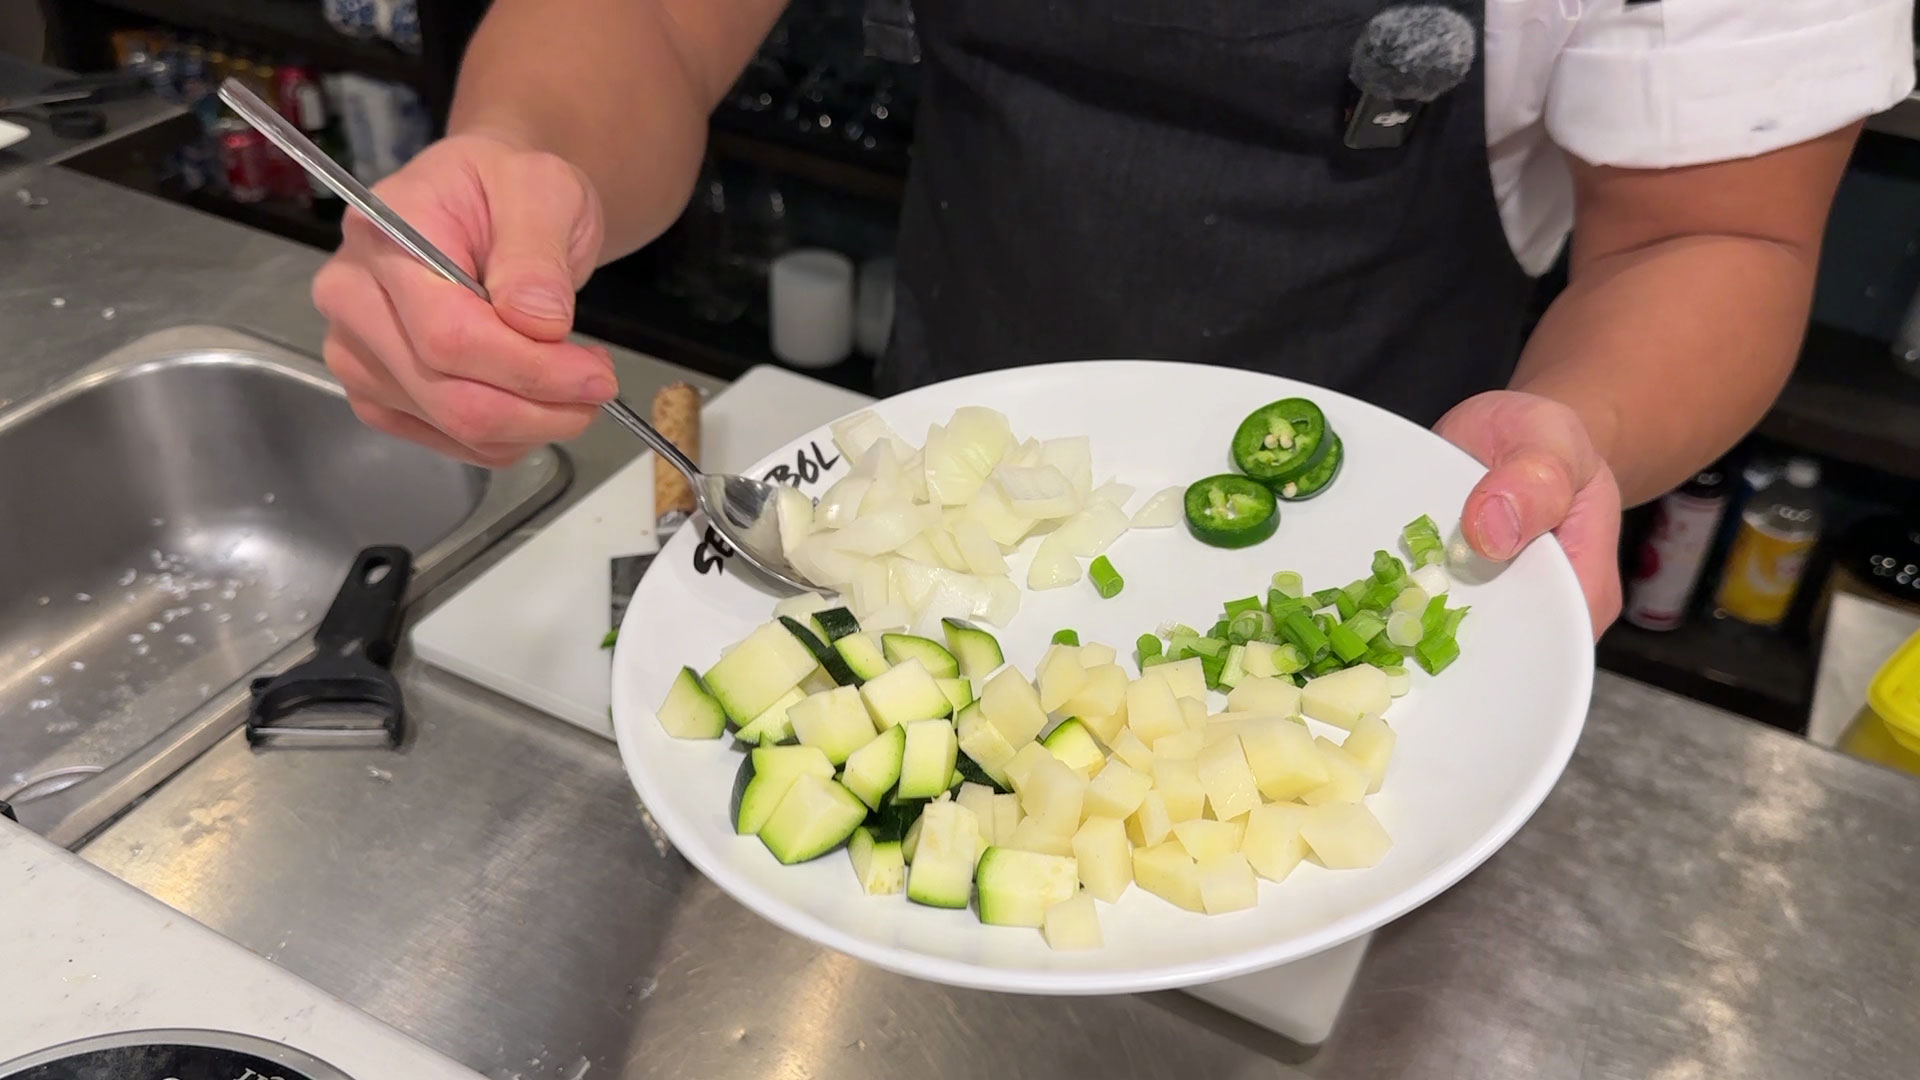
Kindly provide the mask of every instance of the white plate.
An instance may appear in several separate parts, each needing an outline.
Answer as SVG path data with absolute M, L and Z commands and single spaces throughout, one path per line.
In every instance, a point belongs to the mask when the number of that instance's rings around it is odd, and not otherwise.
M 1558 779 L 1576 743 L 1588 707 L 1593 661 L 1588 615 L 1571 567 L 1555 542 L 1535 543 L 1493 580 L 1456 590 L 1474 608 L 1461 629 L 1463 656 L 1437 679 L 1415 671 L 1413 689 L 1387 713 L 1400 738 L 1386 784 L 1368 803 L 1395 840 L 1390 854 L 1374 869 L 1336 872 L 1303 863 L 1284 883 L 1263 882 L 1257 908 L 1215 918 L 1186 912 L 1137 888 L 1100 910 L 1104 949 L 1054 953 L 1034 930 L 983 926 L 970 911 L 938 910 L 860 892 L 844 853 L 784 868 L 754 839 L 733 834 L 727 807 L 739 756 L 723 741 L 678 741 L 663 734 L 653 712 L 682 663 L 704 671 L 726 646 L 769 619 L 773 599 L 732 575 L 695 570 L 702 529 L 688 527 L 671 541 L 634 596 L 613 661 L 612 709 L 621 756 L 643 802 L 679 851 L 735 898 L 790 932 L 903 974 L 956 985 L 1023 993 L 1096 994 L 1145 991 L 1210 982 L 1306 957 L 1381 926 L 1434 897 L 1486 859 L 1526 821 Z M 1364 576 L 1375 548 L 1396 549 L 1403 524 L 1427 512 L 1448 532 L 1483 467 L 1433 434 L 1368 403 L 1293 381 L 1234 369 L 1154 362 L 1111 361 L 1020 368 L 929 386 L 877 404 L 874 409 L 911 443 L 964 404 L 1005 411 L 1019 437 L 1091 436 L 1096 484 L 1111 476 L 1138 488 L 1130 510 L 1156 490 L 1228 470 L 1228 438 L 1244 414 L 1267 401 L 1298 394 L 1320 403 L 1347 448 L 1345 470 L 1324 496 L 1284 507 L 1279 534 L 1262 544 L 1232 553 L 1202 546 L 1182 528 L 1128 532 L 1109 553 L 1127 583 L 1119 597 L 1101 601 L 1088 583 L 1023 596 L 1020 614 L 999 636 L 1008 659 L 1029 674 L 1056 630 L 1067 626 L 1130 655 L 1135 637 L 1170 620 L 1210 626 L 1227 599 L 1263 593 L 1272 571 L 1299 570 L 1314 589 Z M 752 474 L 793 463 L 813 448 L 835 455 L 823 428 L 765 459 Z M 815 496 L 849 465 L 839 464 L 802 488 Z M 1009 560 L 1023 582 L 1025 557 Z
M 28 128 L 0 118 L 0 150 L 9 147 L 26 138 L 31 133 Z

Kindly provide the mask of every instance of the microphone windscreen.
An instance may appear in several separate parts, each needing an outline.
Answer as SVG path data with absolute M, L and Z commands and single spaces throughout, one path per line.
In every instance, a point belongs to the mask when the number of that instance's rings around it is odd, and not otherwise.
M 1371 20 L 1355 46 L 1350 67 L 1350 77 L 1359 88 L 1367 93 L 1404 101 L 1431 102 L 1460 83 L 1470 70 L 1477 51 L 1477 30 L 1472 22 L 1453 8 L 1435 3 L 1389 7 Z

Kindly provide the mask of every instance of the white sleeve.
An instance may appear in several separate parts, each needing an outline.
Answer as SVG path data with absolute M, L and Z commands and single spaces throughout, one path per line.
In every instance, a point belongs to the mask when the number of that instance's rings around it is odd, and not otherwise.
M 1590 163 L 1633 168 L 1665 168 L 1749 157 L 1819 137 L 1900 102 L 1916 85 L 1911 0 L 1590 0 L 1553 68 L 1544 120 L 1553 142 Z

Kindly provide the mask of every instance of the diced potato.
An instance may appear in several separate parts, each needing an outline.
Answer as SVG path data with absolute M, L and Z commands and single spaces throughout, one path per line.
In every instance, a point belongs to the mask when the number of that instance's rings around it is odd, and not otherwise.
M 1246 714 L 1238 713 L 1220 713 L 1210 719 L 1206 727 L 1202 732 L 1201 747 L 1206 747 L 1223 740 L 1237 738 L 1239 731 L 1250 721 Z
M 1383 715 L 1391 703 L 1385 672 L 1368 664 L 1360 665 L 1310 679 L 1301 691 L 1300 708 L 1305 715 L 1319 721 L 1350 730 L 1365 717 Z
M 1058 760 L 1042 745 L 1036 742 L 1030 742 L 1020 748 L 1004 768 L 1008 778 L 1008 786 L 1018 793 L 1028 786 L 1030 772 L 1044 760 L 1058 764 Z
M 1124 713 L 1107 716 L 1073 713 L 1070 702 L 1068 707 L 1062 711 L 1079 718 L 1091 734 L 1104 745 L 1110 747 L 1115 738 L 1126 732 Z
M 1157 665 L 1143 671 L 1141 678 L 1163 682 L 1175 697 L 1188 697 L 1204 701 L 1208 697 L 1204 669 L 1199 657 L 1191 657 L 1184 660 Z
M 1037 762 L 1029 772 L 1025 785 L 1018 789 L 1022 808 L 1026 816 L 1022 824 L 1038 821 L 1037 827 L 1059 835 L 1071 837 L 1081 823 L 1083 804 L 1090 783 L 1071 768 L 1049 754 L 1045 762 Z
M 1204 700 L 1188 697 L 1181 697 L 1176 699 L 1184 722 L 1189 730 L 1196 731 L 1202 730 L 1208 721 L 1208 714 Z
M 1248 675 L 1229 692 L 1227 701 L 1229 710 L 1283 718 L 1296 715 L 1300 710 L 1301 690 L 1288 678 Z
M 1289 720 L 1264 718 L 1247 722 L 1239 729 L 1239 739 L 1243 752 L 1261 793 L 1268 801 L 1283 802 L 1293 800 L 1328 783 L 1331 776 L 1306 726 Z
M 1242 659 L 1243 668 L 1248 676 L 1263 677 L 1276 677 L 1279 673 L 1274 658 L 1277 647 L 1269 642 L 1251 641 L 1246 643 Z
M 1323 736 L 1314 739 L 1316 750 L 1329 774 L 1329 782 L 1302 795 L 1301 801 L 1311 806 L 1339 802 L 1360 802 L 1366 794 L 1369 780 L 1364 768 L 1336 744 Z
M 1042 934 L 1049 947 L 1056 950 L 1074 950 L 1098 948 L 1103 945 L 1093 896 L 1081 892 L 1070 899 L 1053 905 L 1046 910 L 1043 919 Z
M 1175 697 L 1164 680 L 1144 676 L 1129 685 L 1125 701 L 1128 717 L 1128 725 L 1141 740 L 1149 745 L 1162 736 L 1176 734 L 1186 729 L 1186 722 Z M 1170 665 L 1147 669 L 1150 673 Z
M 1080 717 L 1084 720 L 1090 717 L 1106 718 L 1124 717 L 1128 682 L 1125 671 L 1117 664 L 1110 663 L 1086 668 L 1084 684 L 1059 709 L 1066 714 Z M 1117 729 L 1122 722 L 1111 725 Z
M 991 788 L 981 784 L 966 782 L 961 784 L 954 801 L 971 811 L 978 820 L 982 837 L 988 845 L 996 842 L 995 823 L 993 811 L 994 792 Z
M 1033 817 L 1023 818 L 1008 837 L 999 842 L 999 846 L 1051 855 L 1069 856 L 1074 854 L 1071 835 L 1061 835 L 1046 828 Z
M 1132 848 L 1123 821 L 1102 815 L 1087 818 L 1071 840 L 1071 853 L 1076 859 L 1081 883 L 1093 897 L 1109 903 L 1117 901 L 1132 881 Z
M 1258 899 L 1258 882 L 1247 858 L 1236 851 L 1212 856 L 1196 863 L 1197 884 L 1203 910 L 1211 916 L 1254 907 Z
M 1153 781 L 1150 775 L 1138 771 L 1116 757 L 1110 760 L 1090 782 L 1083 807 L 1083 814 L 1089 817 L 1104 816 L 1123 821 L 1137 809 L 1152 787 Z
M 1197 758 L 1204 744 L 1204 733 L 1199 730 L 1188 730 L 1175 734 L 1162 736 L 1153 742 L 1152 751 L 1156 758 L 1166 758 L 1172 760 L 1192 760 Z
M 1135 848 L 1132 855 L 1134 881 L 1143 889 L 1187 910 L 1198 912 L 1204 911 L 1196 863 L 1177 842 L 1164 842 L 1156 846 Z
M 1258 874 L 1274 881 L 1282 881 L 1308 853 L 1308 847 L 1301 835 L 1301 826 L 1312 810 L 1304 806 L 1289 803 L 1262 805 L 1248 814 L 1240 849 Z
M 1261 798 L 1256 779 L 1237 740 L 1227 740 L 1203 749 L 1196 762 L 1197 775 L 1217 820 L 1226 821 L 1239 817 L 1261 804 Z
M 1104 644 L 1091 642 L 1081 645 L 1079 652 L 1079 658 L 1082 665 L 1090 672 L 1095 668 L 1114 664 L 1118 653 L 1113 647 Z
M 1154 790 L 1160 794 L 1171 820 L 1175 822 L 1196 819 L 1202 816 L 1206 801 L 1206 791 L 1199 778 L 1196 762 L 1156 758 L 1153 772 Z
M 1014 829 L 1024 817 L 1017 794 L 995 794 L 992 799 L 993 835 L 997 837 L 1011 837 Z
M 1142 801 L 1139 807 L 1126 821 L 1128 837 L 1136 847 L 1152 847 L 1167 841 L 1171 836 L 1173 821 L 1167 810 L 1162 793 L 1151 790 Z
M 1046 711 L 1041 707 L 1038 693 L 1022 674 L 1010 665 L 986 682 L 982 690 L 979 704 L 986 717 L 1003 735 L 1010 745 L 1018 747 L 1034 739 L 1047 723 Z
M 1083 688 L 1089 676 L 1078 658 L 1078 648 L 1056 645 L 1049 651 L 1037 670 L 1038 697 L 1041 709 L 1048 713 L 1059 710 Z
M 1242 846 L 1245 827 L 1241 822 L 1199 819 L 1175 824 L 1172 830 L 1176 840 L 1197 861 L 1203 861 L 1211 856 L 1239 851 Z
M 1379 863 L 1391 846 L 1390 837 L 1371 811 L 1359 802 L 1335 802 L 1313 807 L 1299 828 L 1301 836 L 1316 858 L 1329 869 L 1354 869 L 1370 867 Z
M 984 712 L 976 706 L 971 706 L 960 711 L 955 726 L 960 751 L 976 763 L 991 777 L 1004 785 L 1007 781 L 1007 769 L 1016 756 L 1015 748 L 985 716 Z
M 1359 763 L 1369 778 L 1368 794 L 1376 793 L 1381 789 L 1397 736 L 1382 717 L 1367 717 L 1355 726 L 1342 745 L 1342 750 Z
M 1107 742 L 1112 753 L 1112 757 L 1124 762 L 1137 771 L 1151 774 L 1153 758 L 1151 750 L 1130 728 L 1122 730 Z

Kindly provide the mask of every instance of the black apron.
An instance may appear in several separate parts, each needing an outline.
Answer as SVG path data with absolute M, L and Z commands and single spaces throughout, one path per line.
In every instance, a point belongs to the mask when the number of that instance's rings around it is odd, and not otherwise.
M 1183 359 L 1274 372 L 1352 393 L 1427 425 L 1465 396 L 1505 385 L 1516 363 L 1530 283 L 1506 243 L 1489 178 L 1482 67 L 1421 114 L 1403 147 L 1354 151 L 1343 144 L 1349 53 L 1385 0 L 913 0 L 923 83 L 913 169 L 902 209 L 895 330 L 877 377 L 883 393 L 985 370 L 1077 358 Z M 1484 12 L 1461 9 L 1479 27 Z

